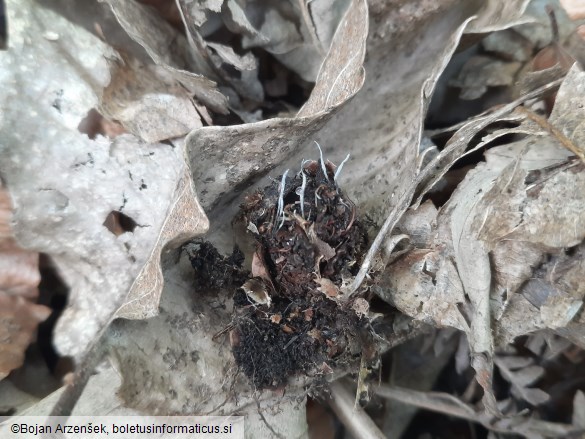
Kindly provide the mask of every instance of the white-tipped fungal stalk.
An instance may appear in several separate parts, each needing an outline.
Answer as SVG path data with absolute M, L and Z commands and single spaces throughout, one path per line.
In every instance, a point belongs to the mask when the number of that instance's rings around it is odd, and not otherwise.
M 304 212 L 304 195 L 306 188 L 307 180 L 306 175 L 302 169 L 301 168 L 302 183 L 301 188 L 301 192 L 299 196 L 300 197 L 301 213 L 302 218 L 305 219 Z
M 320 156 L 320 162 L 322 170 L 327 180 L 328 182 L 329 180 L 325 164 L 322 150 L 318 142 L 316 141 L 314 141 L 317 146 L 319 150 Z
M 344 165 L 348 160 L 350 156 L 350 154 L 347 154 L 346 158 L 344 159 L 338 167 L 334 175 L 334 181 L 337 185 L 337 179 Z
M 288 168 L 282 176 L 279 189 L 279 195 L 277 208 L 277 212 L 275 220 L 275 224 L 282 215 L 281 221 L 278 227 L 279 230 L 283 225 L 285 220 L 284 211 L 284 194 L 286 181 L 286 177 L 289 171 Z

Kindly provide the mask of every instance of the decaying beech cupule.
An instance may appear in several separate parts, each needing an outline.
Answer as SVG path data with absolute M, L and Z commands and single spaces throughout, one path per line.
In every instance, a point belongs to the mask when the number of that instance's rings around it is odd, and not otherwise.
M 321 161 L 305 161 L 296 175 L 286 173 L 267 187 L 246 197 L 238 219 L 244 223 L 256 242 L 256 250 L 253 256 L 251 275 L 235 293 L 233 327 L 230 338 L 236 362 L 257 388 L 281 387 L 293 375 L 304 374 L 319 379 L 335 369 L 357 364 L 369 334 L 366 317 L 367 303 L 363 298 L 349 297 L 343 293 L 357 272 L 367 246 L 367 235 L 356 208 L 337 185 L 335 165 Z

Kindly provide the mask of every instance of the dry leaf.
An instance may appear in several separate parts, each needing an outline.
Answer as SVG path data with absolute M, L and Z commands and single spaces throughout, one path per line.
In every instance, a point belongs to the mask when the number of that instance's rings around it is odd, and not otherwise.
M 450 83 L 450 85 L 461 89 L 460 99 L 467 100 L 471 100 L 478 99 L 486 93 L 489 87 L 497 87 L 510 86 L 515 83 L 517 73 L 521 67 L 520 62 L 508 62 L 495 59 L 485 56 L 478 55 L 470 58 L 462 68 L 457 78 L 453 79 Z
M 533 364 L 534 360 L 528 357 L 502 356 L 497 356 L 494 360 L 504 378 L 512 384 L 512 393 L 515 397 L 520 398 L 533 405 L 538 405 L 547 402 L 550 398 L 548 394 L 540 389 L 532 387 L 527 387 L 533 384 L 542 377 L 545 371 L 541 366 Z
M 316 290 L 323 292 L 327 297 L 334 298 L 339 295 L 339 288 L 330 280 L 326 278 L 318 278 L 313 281 L 320 286 Z
M 47 307 L 33 303 L 38 297 L 38 285 L 40 278 L 38 263 L 39 254 L 19 248 L 12 237 L 10 222 L 12 214 L 12 208 L 7 190 L 0 186 L 0 332 L 0 380 L 7 376 L 9 372 L 21 366 L 25 357 L 25 351 L 36 336 L 37 325 L 48 317 L 52 311 Z
M 544 320 L 557 329 L 568 324 L 581 306 L 583 296 L 553 296 L 548 288 L 541 304 L 513 293 L 532 276 L 544 253 L 573 246 L 585 239 L 585 226 L 581 213 L 585 205 L 584 190 L 574 190 L 585 185 L 584 178 L 578 163 L 563 165 L 569 153 L 553 138 L 532 136 L 518 142 L 488 150 L 485 162 L 470 171 L 439 214 L 437 240 L 430 250 L 414 250 L 392 265 L 384 277 L 388 290 L 382 288 L 379 294 L 409 315 L 436 324 L 447 324 L 466 331 L 478 380 L 491 400 L 486 402 L 494 411 L 496 402 L 491 393 L 491 359 L 493 355 L 493 332 L 511 342 L 510 334 L 519 335 L 547 326 Z M 585 95 L 572 93 L 570 99 L 566 90 L 575 90 L 573 83 L 584 74 L 573 68 L 559 91 L 560 98 L 550 120 L 570 137 L 579 129 L 574 121 L 583 119 L 580 101 Z M 443 282 L 436 267 L 454 263 Z M 439 287 L 443 285 L 458 285 L 460 281 L 463 288 L 458 295 L 452 293 L 458 289 Z M 508 264 L 513 259 L 513 267 L 492 271 Z M 460 322 L 464 315 L 470 327 Z
M 251 273 L 252 277 L 259 277 L 263 279 L 267 282 L 271 284 L 272 282 L 264 257 L 261 254 L 259 250 L 256 250 L 253 255 L 252 259 L 251 268 Z
M 94 90 L 106 87 L 110 80 L 107 60 L 114 56 L 110 48 L 88 33 L 42 6 L 31 8 L 9 7 L 12 32 L 12 51 L 0 52 L 5 85 L 0 92 L 2 102 L 18 96 L 18 104 L 4 112 L 4 127 L 10 126 L 12 130 L 3 130 L 1 171 L 13 196 L 15 207 L 15 234 L 23 246 L 46 253 L 51 256 L 70 292 L 69 303 L 56 327 L 54 342 L 59 352 L 69 355 L 79 355 L 125 301 L 131 289 L 130 302 L 120 315 L 142 318 L 156 313 L 162 285 L 162 275 L 158 266 L 163 245 L 170 247 L 207 229 L 207 220 L 197 203 L 190 174 L 187 170 L 181 144 L 146 144 L 129 135 L 118 136 L 112 141 L 101 138 L 93 140 L 77 131 L 77 126 L 99 99 Z M 134 227 L 117 237 L 102 225 L 111 212 L 120 212 L 133 220 Z M 49 29 L 62 37 L 52 42 L 41 36 Z M 36 124 L 30 125 L 28 119 L 32 107 L 39 115 Z M 69 60 L 81 53 L 83 57 L 72 65 Z M 31 54 L 23 59 L 22 53 Z
M 132 0 L 108 0 L 109 5 L 123 28 L 127 31 L 131 38 L 144 48 L 155 63 L 163 68 L 178 82 L 195 94 L 196 98 L 211 109 L 220 113 L 227 113 L 227 99 L 217 90 L 215 82 L 200 74 L 192 73 L 195 69 L 188 58 L 188 44 L 184 37 L 180 34 L 169 24 L 162 20 L 148 8 Z M 196 62 L 197 68 L 202 68 L 207 64 L 204 62 Z M 208 69 L 203 71 L 204 75 L 213 76 L 212 72 Z
M 28 245 L 51 254 L 72 288 L 71 303 L 56 333 L 62 352 L 72 352 L 116 316 L 151 319 L 139 322 L 118 319 L 107 334 L 121 378 L 119 394 L 126 406 L 157 413 L 247 413 L 250 437 L 298 437 L 305 433 L 302 382 L 292 383 L 287 393 L 251 395 L 248 382 L 236 373 L 226 334 L 238 344 L 238 333 L 230 327 L 230 292 L 193 291 L 192 269 L 173 251 L 186 239 L 207 229 L 207 220 L 197 200 L 191 175 L 195 176 L 205 207 L 212 209 L 213 237 L 224 241 L 241 191 L 248 191 L 273 169 L 297 168 L 301 159 L 309 158 L 308 146 L 316 136 L 334 161 L 353 153 L 339 181 L 363 211 L 412 237 L 393 254 L 395 244 L 407 236 L 397 235 L 386 241 L 386 273 L 378 262 L 371 278 L 379 295 L 406 314 L 436 326 L 451 326 L 467 333 L 477 380 L 484 389 L 484 404 L 493 413 L 513 414 L 518 405 L 511 398 L 496 405 L 491 386 L 494 343 L 549 326 L 568 339 L 582 338 L 585 317 L 579 310 L 583 299 L 581 249 L 564 250 L 583 241 L 580 195 L 569 190 L 582 184 L 578 166 L 566 161 L 567 153 L 541 130 L 525 124 L 513 130 L 531 137 L 514 145 L 490 149 L 486 162 L 472 170 L 440 213 L 428 202 L 399 220 L 415 196 L 420 199 L 463 153 L 472 137 L 504 112 L 467 124 L 444 150 L 419 146 L 425 112 L 438 79 L 465 31 L 480 34 L 520 22 L 526 2 L 400 2 L 400 6 L 372 0 L 369 18 L 365 1 L 314 0 L 310 2 L 187 0 L 177 2 L 187 38 L 138 3 L 109 0 L 120 22 L 156 63 L 138 82 L 140 68 L 131 61 L 111 79 L 104 58 L 115 59 L 115 54 L 43 10 L 10 12 L 30 17 L 10 17 L 20 31 L 15 37 L 32 39 L 35 62 L 0 53 L 10 84 L 0 95 L 20 102 L 24 107 L 2 120 L 16 131 L 3 137 L 0 170 L 12 188 L 18 207 L 19 237 Z M 264 91 L 256 75 L 257 60 L 249 53 L 240 53 L 224 41 L 206 42 L 222 22 L 245 42 L 265 48 L 307 80 L 317 79 L 312 95 L 296 116 L 235 126 L 200 128 L 199 112 L 209 125 L 213 119 L 201 103 L 216 111 L 227 111 L 226 99 L 205 76 L 220 82 L 234 112 L 247 121 L 262 117 L 260 112 L 244 108 L 247 100 L 262 99 Z M 498 420 L 444 395 L 426 395 L 430 407 L 447 407 L 461 417 L 504 431 L 540 435 L 573 432 L 571 425 L 551 425 L 521 416 Z M 76 131 L 79 121 L 102 100 L 101 111 L 123 122 L 129 131 L 151 142 L 180 136 L 195 126 L 184 149 L 181 139 L 165 144 L 146 144 L 129 135 L 91 141 Z M 568 78 L 552 119 L 576 144 L 581 144 L 580 85 L 584 80 L 574 72 Z M 499 359 L 518 396 L 536 404 L 544 400 L 538 390 L 528 387 L 543 372 L 538 366 Z M 91 88 L 86 85 L 85 64 L 76 71 L 52 51 L 61 39 L 72 60 L 85 44 L 84 63 L 92 64 Z M 49 72 L 63 84 L 61 94 L 50 80 L 29 91 L 17 86 L 31 81 L 25 70 Z M 38 131 L 23 128 L 30 108 L 40 114 Z M 265 278 L 268 269 L 256 253 L 251 264 L 255 276 Z M 502 129 L 489 134 L 476 148 L 480 148 L 512 131 Z M 317 281 L 323 293 L 337 297 L 325 278 Z M 313 242 L 324 257 L 335 252 L 314 238 Z M 82 333 L 81 339 L 63 340 L 64 330 Z M 353 305 L 364 315 L 368 303 L 360 297 Z M 30 20 L 51 28 L 25 30 Z M 401 314 L 394 322 L 396 333 L 407 317 Z M 568 201 L 559 214 L 553 200 Z M 46 53 L 60 60 L 53 71 Z M 37 39 L 48 32 L 59 34 L 61 38 Z M 570 96 L 569 81 L 580 96 Z M 431 157 L 437 169 L 424 168 Z M 193 171 L 182 161 L 187 152 Z M 108 230 L 108 218 L 120 221 Z M 113 396 L 117 381 L 106 392 Z M 344 292 L 352 279 L 343 279 Z M 268 408 L 267 417 L 255 413 Z
M 308 139 L 361 87 L 364 77 L 361 65 L 365 52 L 365 40 L 367 33 L 367 9 L 363 0 L 355 0 L 349 10 L 335 37 L 329 54 L 324 63 L 311 96 L 296 118 L 287 119 L 277 118 L 251 124 L 226 127 L 206 127 L 193 131 L 187 138 L 188 149 L 195 180 L 203 184 L 199 191 L 203 207 L 215 207 L 218 216 L 215 226 L 227 222 L 237 207 L 227 195 L 231 190 L 251 181 L 257 181 L 264 175 L 287 158 L 298 153 L 297 147 Z M 210 213 L 211 217 L 215 218 L 215 213 Z M 217 148 L 218 143 L 222 145 L 221 149 Z
M 99 108 L 101 113 L 108 118 L 119 122 L 130 132 L 148 143 L 153 143 L 184 136 L 193 129 L 202 126 L 200 117 L 191 99 L 187 94 L 165 70 L 159 67 L 143 65 L 136 60 L 127 59 L 110 61 L 111 69 L 111 79 L 109 85 L 104 89 Z
M 35 339 L 36 335 L 37 325 L 46 319 L 50 314 L 51 310 L 44 306 L 35 304 L 19 296 L 10 296 L 0 290 L 0 380 L 7 376 L 10 371 L 21 366 L 24 360 L 24 353 L 29 344 Z

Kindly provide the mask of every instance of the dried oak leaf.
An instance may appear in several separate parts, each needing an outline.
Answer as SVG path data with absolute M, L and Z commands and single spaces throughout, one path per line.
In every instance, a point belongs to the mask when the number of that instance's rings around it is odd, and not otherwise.
M 37 325 L 44 320 L 50 315 L 51 310 L 45 306 L 34 304 L 22 297 L 9 295 L 0 290 L 0 380 L 7 376 L 10 371 L 19 367 L 23 364 L 25 351 L 29 344 L 35 340 Z
M 5 188 L 0 187 L 0 354 L 0 380 L 7 376 L 10 371 L 21 366 L 24 360 L 25 351 L 36 335 L 37 325 L 48 317 L 51 310 L 45 306 L 32 303 L 39 296 L 37 287 L 40 280 L 40 275 L 38 265 L 38 253 L 25 250 L 18 247 L 12 236 L 10 224 L 12 211 L 9 194 Z
M 309 99 L 296 118 L 276 118 L 251 124 L 225 127 L 206 127 L 193 131 L 187 138 L 188 149 L 195 180 L 203 183 L 200 192 L 203 205 L 220 211 L 224 222 L 234 214 L 238 204 L 231 201 L 230 191 L 244 183 L 256 180 L 294 153 L 296 146 L 305 142 L 352 96 L 357 92 L 363 83 L 364 75 L 362 63 L 365 52 L 365 41 L 368 26 L 366 2 L 355 0 L 352 4 L 339 27 L 329 53 L 324 62 L 314 89 Z M 217 144 L 222 144 L 222 148 L 217 148 Z
M 121 123 L 127 131 L 149 143 L 155 143 L 184 136 L 193 129 L 202 126 L 201 119 L 190 96 L 172 77 L 167 71 L 160 67 L 152 65 L 144 65 L 135 59 L 127 58 L 110 60 L 111 79 L 108 85 L 103 91 L 99 105 L 100 112 L 109 119 Z
M 216 83 L 209 78 L 214 76 L 213 70 L 209 67 L 207 61 L 201 58 L 197 59 L 191 58 L 187 39 L 168 23 L 149 8 L 133 0 L 107 0 L 119 23 L 127 32 L 131 38 L 143 47 L 154 62 L 167 71 L 172 78 L 194 94 L 197 100 L 211 109 L 220 113 L 227 113 L 227 98 L 216 88 Z M 203 74 L 192 73 L 196 71 Z
M 93 141 L 76 129 L 88 112 L 97 106 L 101 92 L 110 82 L 108 60 L 117 56 L 112 49 L 84 30 L 44 7 L 32 3 L 28 6 L 8 4 L 11 27 L 11 49 L 0 53 L 0 76 L 5 85 L 0 92 L 0 101 L 16 103 L 3 110 L 0 171 L 13 197 L 15 209 L 15 235 L 23 247 L 50 254 L 70 290 L 69 304 L 57 324 L 54 341 L 61 354 L 76 356 L 83 352 L 89 342 L 113 317 L 144 318 L 156 314 L 163 281 L 160 265 L 161 254 L 207 229 L 208 222 L 197 200 L 181 142 L 170 144 L 147 144 L 130 135 L 121 135 L 112 140 L 99 137 Z M 132 220 L 133 227 L 117 237 L 103 225 L 111 212 L 119 212 Z M 48 39 L 43 36 L 49 31 L 58 35 L 58 39 Z
M 581 213 L 585 206 L 584 190 L 576 189 L 585 185 L 585 179 L 580 162 L 567 162 L 568 153 L 555 138 L 532 135 L 514 143 L 491 149 L 486 154 L 486 161 L 469 172 L 437 217 L 437 238 L 431 248 L 415 250 L 393 264 L 383 278 L 381 295 L 411 316 L 439 326 L 451 319 L 449 325 L 464 329 L 468 335 L 474 367 L 480 382 L 491 399 L 488 403 L 495 410 L 495 401 L 491 392 L 491 361 L 494 343 L 493 334 L 499 339 L 523 334 L 543 326 L 543 305 L 546 319 L 557 328 L 566 325 L 578 311 L 583 296 L 573 296 L 568 292 L 553 300 L 549 294 L 536 307 L 538 315 L 526 312 L 531 302 L 517 293 L 520 286 L 531 277 L 545 254 L 559 252 L 582 241 L 585 236 L 585 225 Z M 585 95 L 576 84 L 582 81 L 583 73 L 574 68 L 563 83 L 551 121 L 570 138 L 578 133 L 580 125 L 574 123 L 583 119 L 581 100 Z M 444 313 L 437 315 L 424 301 L 431 292 L 444 300 Z M 446 280 L 442 281 L 434 267 L 439 267 L 454 264 Z M 429 255 L 439 253 L 438 261 L 428 260 Z M 449 296 L 442 292 L 441 285 L 448 285 Z M 451 287 L 460 285 L 461 289 Z
M 10 296 L 19 296 L 31 300 L 36 300 L 38 296 L 38 284 L 40 281 L 40 274 L 38 264 L 39 257 L 38 253 L 26 250 L 19 247 L 15 241 L 10 223 L 12 219 L 12 206 L 9 193 L 5 188 L 0 186 L 0 291 Z
M 511 394 L 515 397 L 523 400 L 534 406 L 542 404 L 548 401 L 550 397 L 547 393 L 538 388 L 530 387 L 544 375 L 545 371 L 543 367 L 536 365 L 533 358 L 512 355 L 498 356 L 494 357 L 494 362 L 498 367 L 504 379 L 512 384 Z

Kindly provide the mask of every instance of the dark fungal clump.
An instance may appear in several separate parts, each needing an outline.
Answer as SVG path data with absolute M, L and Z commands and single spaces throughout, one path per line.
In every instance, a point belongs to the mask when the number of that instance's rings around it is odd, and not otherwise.
M 235 313 L 231 338 L 233 352 L 237 363 L 257 388 L 278 387 L 284 385 L 289 377 L 300 373 L 317 377 L 322 376 L 336 368 L 346 367 L 358 360 L 369 335 L 365 319 L 357 310 L 354 300 L 343 293 L 351 277 L 356 274 L 367 245 L 367 234 L 358 217 L 356 207 L 343 193 L 335 181 L 335 166 L 328 162 L 305 162 L 299 173 L 287 179 L 287 173 L 264 189 L 248 196 L 241 207 L 241 219 L 258 244 L 252 263 L 252 277 L 235 293 Z
M 255 312 L 244 316 L 239 316 L 232 340 L 234 357 L 244 373 L 259 388 L 279 387 L 285 384 L 289 376 L 301 373 L 314 376 L 324 375 L 340 364 L 349 364 L 361 355 L 360 332 L 360 318 L 351 310 L 344 312 L 331 300 L 325 299 L 299 300 L 295 302 L 278 297 L 273 299 L 272 306 L 263 314 Z
M 241 285 L 247 278 L 248 272 L 242 269 L 242 265 L 244 260 L 244 254 L 235 246 L 232 255 L 224 258 L 210 242 L 195 241 L 191 246 L 190 252 L 190 261 L 192 266 L 196 273 L 195 280 L 195 285 L 197 289 L 202 289 L 212 291 L 216 291 L 223 288 L 230 288 Z

